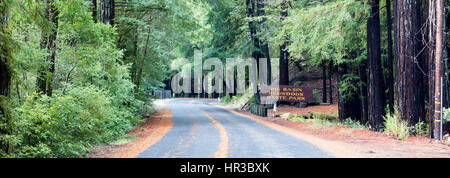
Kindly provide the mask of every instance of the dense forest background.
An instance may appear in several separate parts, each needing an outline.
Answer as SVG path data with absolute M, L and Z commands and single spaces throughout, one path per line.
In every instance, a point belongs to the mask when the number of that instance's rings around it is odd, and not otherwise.
M 87 155 L 92 145 L 111 142 L 120 138 L 137 124 L 143 121 L 142 116 L 151 114 L 151 97 L 145 92 L 161 88 L 170 89 L 171 78 L 178 72 L 171 67 L 173 59 L 184 57 L 190 60 L 192 65 L 195 50 L 203 50 L 203 58 L 217 57 L 224 60 L 229 57 L 240 58 L 280 58 L 280 84 L 287 85 L 291 84 L 287 67 L 294 65 L 303 70 L 313 67 L 324 68 L 324 82 L 333 75 L 338 76 L 339 106 L 339 118 L 344 120 L 349 118 L 368 125 L 374 130 L 382 130 L 386 114 L 410 125 L 426 124 L 425 129 L 432 131 L 434 118 L 436 34 L 436 0 L 281 0 L 275 1 L 253 0 L 1 0 L 0 8 L 0 157 L 82 157 Z M 443 53 L 441 74 L 444 78 L 443 107 L 448 107 L 450 99 L 448 60 L 450 39 L 448 29 L 450 0 L 445 0 Z

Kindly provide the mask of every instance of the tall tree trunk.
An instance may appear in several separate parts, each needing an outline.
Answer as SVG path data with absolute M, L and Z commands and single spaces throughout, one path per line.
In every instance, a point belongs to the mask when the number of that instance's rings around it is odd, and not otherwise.
M 449 79 L 450 73 L 450 63 L 449 59 L 450 51 L 449 44 L 450 46 L 450 40 L 448 32 L 443 39 L 446 39 L 444 43 L 443 60 L 445 62 L 444 73 L 445 76 L 443 77 L 445 78 L 444 83 L 444 90 L 443 92 L 444 96 L 443 107 L 448 108 L 450 104 L 450 77 Z M 445 19 L 445 23 L 443 26 L 447 28 L 443 31 L 448 31 L 448 27 L 450 24 L 450 14 L 449 10 L 446 11 Z M 449 0 L 447 0 L 447 6 L 449 6 Z
M 329 96 L 330 104 L 333 104 L 333 91 L 332 87 L 333 89 L 332 81 L 333 65 L 331 62 L 329 65 L 329 71 L 328 69 L 329 75 Z
M 359 70 L 360 80 L 362 83 L 362 85 L 360 87 L 360 98 L 361 104 L 360 102 L 361 108 L 361 117 L 360 119 L 361 123 L 366 124 L 369 122 L 368 117 L 368 91 L 367 66 L 367 60 L 363 60 L 365 61 L 362 61 L 359 67 Z
M 383 78 L 381 58 L 380 35 L 380 29 L 379 6 L 379 0 L 368 0 L 371 7 L 371 15 L 368 19 L 367 26 L 367 50 L 369 75 L 368 82 L 368 116 L 369 122 L 373 129 L 379 130 L 382 125 L 383 121 L 384 109 L 384 95 Z
M 388 61 L 387 59 L 388 65 L 387 64 L 388 70 L 388 78 L 387 82 L 388 88 L 388 98 L 390 114 L 394 112 L 394 70 L 393 65 L 394 61 L 393 52 L 393 48 L 392 29 L 392 25 L 391 4 L 391 0 L 386 0 L 386 6 L 387 16 L 386 20 L 387 26 L 387 32 L 388 40 L 387 38 L 388 46 Z
M 111 5 L 110 12 L 111 10 L 110 15 L 110 22 L 111 26 L 114 26 L 115 24 L 115 0 L 110 0 L 110 7 Z
M 288 39 L 286 39 L 284 43 L 280 46 L 280 66 L 279 64 L 280 70 L 280 79 L 279 84 L 282 85 L 289 85 L 289 53 L 286 48 L 288 44 Z M 281 21 L 285 21 L 284 20 L 288 15 L 286 0 L 283 0 L 281 4 L 281 9 L 282 11 L 280 13 L 281 17 Z
M 327 103 L 327 85 L 326 87 L 327 82 L 326 67 L 325 63 L 322 64 L 323 75 L 322 77 L 323 81 L 322 96 L 322 103 Z
M 436 41 L 436 48 L 435 69 L 436 69 L 435 76 L 435 93 L 434 97 L 435 101 L 434 106 L 435 111 L 434 114 L 434 138 L 439 140 L 441 136 L 440 132 L 442 119 L 441 118 L 441 82 L 442 66 L 441 66 L 443 50 L 443 40 L 444 42 L 443 35 L 443 28 L 444 18 L 443 20 L 444 12 L 444 4 L 443 0 L 437 0 L 436 5 Z
M 98 19 L 97 21 L 97 0 L 92 0 L 92 16 L 95 24 L 96 22 L 97 24 Z
M 250 36 L 253 42 L 253 45 L 255 49 L 252 52 L 252 57 L 258 62 L 258 58 L 260 57 L 258 50 L 256 50 L 260 48 L 259 44 L 259 40 L 256 36 L 257 31 L 256 30 L 255 22 L 252 20 L 250 20 L 248 25 L 249 25 Z M 255 17 L 255 5 L 253 1 L 254 0 L 246 0 L 245 3 L 246 3 L 247 11 L 246 13 L 248 18 L 252 18 Z M 256 63 L 258 64 L 260 63 Z M 259 71 L 258 69 L 257 71 Z
M 108 24 L 108 23 L 112 26 L 114 26 L 115 10 L 115 0 L 100 0 L 100 16 L 99 18 L 101 23 Z
M 418 89 L 418 93 L 419 115 L 418 122 L 425 121 L 427 113 L 426 112 L 425 98 L 426 98 L 427 87 L 426 83 L 427 77 L 425 72 L 426 66 L 426 53 L 422 51 L 424 51 L 424 46 L 421 39 L 423 38 L 422 34 L 424 30 L 422 30 L 422 16 L 421 5 L 423 0 L 418 0 L 416 3 L 416 11 L 417 29 L 415 41 L 416 45 L 416 51 L 417 55 L 416 56 L 416 64 L 417 62 L 416 68 L 418 69 L 418 73 L 417 74 L 420 79 L 414 82 L 417 82 Z
M 429 107 L 427 113 L 428 123 L 430 127 L 430 136 L 433 137 L 433 132 L 434 127 L 433 123 L 434 119 L 434 101 L 435 103 L 434 96 L 435 74 L 435 38 L 436 30 L 435 26 L 436 22 L 436 0 L 427 0 L 427 16 L 428 16 L 426 37 L 427 41 L 424 45 L 427 45 L 427 58 L 426 56 L 427 62 L 427 77 L 428 75 L 427 81 L 428 97 L 427 95 L 428 103 Z
M 48 96 L 52 96 L 53 89 L 52 85 L 54 76 L 55 69 L 56 47 L 56 42 L 58 26 L 58 17 L 59 12 L 58 11 L 51 0 L 46 0 L 45 18 L 53 24 L 49 31 L 43 30 L 40 48 L 47 51 L 48 55 L 46 58 L 46 64 L 41 68 L 39 72 L 39 76 L 37 79 L 37 92 L 45 94 Z
M 355 91 L 357 92 L 351 94 L 351 96 L 347 96 L 347 98 L 343 98 L 341 92 L 337 92 L 339 93 L 338 98 L 338 110 L 339 120 L 343 121 L 350 118 L 350 119 L 355 120 L 360 120 L 362 112 L 361 111 L 361 99 L 359 96 L 359 92 L 361 91 Z M 352 73 L 348 68 L 347 64 L 342 64 L 338 66 L 338 81 L 342 81 L 343 80 L 345 75 Z M 359 81 L 357 81 L 350 81 L 355 83 Z
M 140 66 L 138 71 L 136 85 L 136 92 L 140 87 L 140 83 L 141 85 L 143 71 L 145 64 L 145 58 L 147 54 L 148 48 L 148 44 L 150 39 L 150 35 L 151 31 L 149 26 L 146 42 L 144 47 L 143 54 L 141 60 Z M 193 93 L 192 91 L 191 93 Z
M 338 92 L 338 116 L 341 121 L 345 120 L 348 118 L 348 114 L 347 110 L 348 110 L 346 106 L 346 102 L 343 97 L 341 93 L 342 92 Z M 338 76 L 338 81 L 342 81 L 343 77 L 347 72 L 347 70 L 345 64 L 338 66 L 338 73 L 337 78 Z
M 421 88 L 420 83 L 422 79 L 419 67 L 415 62 L 415 58 L 418 54 L 417 45 L 418 41 L 414 38 L 418 32 L 418 27 L 417 0 L 394 0 L 394 34 L 396 66 L 396 100 L 400 119 L 408 121 L 409 125 L 413 125 L 418 123 L 421 112 L 421 107 L 424 103 L 420 103 L 420 96 Z
M 2 2 L 0 5 L 0 64 L 0 119 L 1 117 L 0 124 L 2 124 L 3 118 L 7 118 L 5 123 L 9 126 L 4 130 L 3 126 L 0 129 L 0 134 L 11 132 L 11 121 L 6 114 L 5 109 L 5 104 L 10 94 L 11 76 L 11 70 L 8 63 L 10 56 L 10 46 L 8 46 L 8 41 L 4 38 L 10 36 L 9 26 L 10 4 L 7 2 Z M 2 148 L 3 144 L 0 144 L 0 149 L 1 149 L 8 153 L 12 153 L 12 146 L 9 144 L 4 144 L 7 146 Z
M 254 49 L 252 52 L 252 59 L 253 57 L 256 61 L 257 65 L 257 73 L 259 73 L 259 58 L 261 57 L 260 46 L 260 41 L 258 37 L 256 35 L 257 31 L 256 24 L 253 20 L 250 20 L 248 25 L 249 25 L 250 36 L 253 42 Z M 255 11 L 255 4 L 254 0 L 246 0 L 245 3 L 247 9 L 246 14 L 248 18 L 252 18 L 255 17 L 256 12 Z M 255 95 L 255 100 L 256 104 L 259 104 L 260 102 L 260 97 L 259 90 L 257 90 L 257 92 Z
M 267 60 L 267 84 L 270 85 L 271 83 L 271 73 L 272 75 L 271 68 L 271 61 L 269 51 L 268 43 L 264 40 L 261 40 L 260 38 L 260 48 L 261 54 L 260 58 L 266 58 Z M 257 15 L 258 17 L 265 16 L 265 9 L 264 11 L 265 5 L 265 0 L 256 0 L 257 6 Z M 258 23 L 258 32 L 261 32 L 264 27 L 265 18 L 261 18 L 263 19 Z

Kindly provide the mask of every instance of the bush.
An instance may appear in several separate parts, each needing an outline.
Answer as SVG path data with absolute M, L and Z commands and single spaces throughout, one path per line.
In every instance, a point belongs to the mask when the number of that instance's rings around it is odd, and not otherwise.
M 398 114 L 396 111 L 395 113 L 386 115 L 384 118 L 385 122 L 384 123 L 385 128 L 384 132 L 397 138 L 401 140 L 405 140 L 409 137 L 410 133 L 410 127 L 408 127 L 408 123 L 407 121 L 403 121 L 398 118 Z
M 229 93 L 225 93 L 227 94 L 221 98 L 222 103 L 225 103 L 226 104 L 230 102 L 231 100 Z
M 319 92 L 315 89 L 313 89 L 313 102 L 316 103 L 320 103 Z
M 287 116 L 286 120 L 287 120 L 295 122 L 305 122 L 307 121 L 306 118 L 303 117 L 303 116 L 296 114 L 291 114 Z
M 356 121 L 351 119 L 352 118 L 347 118 L 346 120 L 342 122 L 342 124 L 350 127 L 356 129 L 368 129 L 368 126 L 360 123 L 360 121 Z
M 111 97 L 108 97 L 106 92 L 99 90 L 91 86 L 89 87 L 82 87 L 72 88 L 68 90 L 66 95 L 58 95 L 51 97 L 34 95 L 27 98 L 23 105 L 15 109 L 15 128 L 18 139 L 14 156 L 19 157 L 82 157 L 87 155 L 90 149 L 92 144 L 105 143 L 112 141 L 119 137 L 132 128 L 131 121 L 125 118 L 117 117 L 116 113 L 111 105 Z
M 429 135 L 429 125 L 424 122 L 421 121 L 418 123 L 413 127 L 411 127 L 411 133 L 413 133 L 417 136 L 424 136 Z
M 443 118 L 442 119 L 443 123 L 449 122 L 450 120 L 450 108 L 444 108 L 443 111 Z

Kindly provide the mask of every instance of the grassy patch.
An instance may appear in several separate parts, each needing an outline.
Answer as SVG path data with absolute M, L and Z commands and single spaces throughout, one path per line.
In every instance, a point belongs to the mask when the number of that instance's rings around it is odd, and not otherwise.
M 384 117 L 385 121 L 384 126 L 385 124 L 385 128 L 384 132 L 389 135 L 393 136 L 401 140 L 405 140 L 409 137 L 410 133 L 409 134 L 410 127 L 409 129 L 407 121 L 403 121 L 398 118 L 398 115 L 396 111 L 394 114 L 389 114 Z
M 133 135 L 129 135 L 127 134 L 114 141 L 109 144 L 112 145 L 123 145 L 131 142 L 139 138 L 139 137 Z
M 318 113 L 314 112 L 307 112 L 309 113 L 305 115 L 291 114 L 287 114 L 287 116 L 281 115 L 287 120 L 295 122 L 309 122 L 314 123 L 309 127 L 313 128 L 326 127 L 340 125 L 347 126 L 353 129 L 368 129 L 367 125 L 362 124 L 358 121 L 353 121 L 355 120 L 348 119 L 344 121 L 340 121 L 338 118 L 338 114 L 334 112 L 330 112 L 329 114 Z
M 409 126 L 407 121 L 402 120 L 398 117 L 398 113 L 396 110 L 395 113 L 386 115 L 384 118 L 385 119 L 384 126 L 384 132 L 389 135 L 393 136 L 401 140 L 406 140 L 410 135 L 423 136 L 428 135 L 429 133 L 429 127 L 426 123 L 421 121 L 415 125 L 413 126 Z
M 338 134 L 346 134 L 351 133 L 355 130 L 352 128 L 350 129 L 342 129 L 338 131 Z

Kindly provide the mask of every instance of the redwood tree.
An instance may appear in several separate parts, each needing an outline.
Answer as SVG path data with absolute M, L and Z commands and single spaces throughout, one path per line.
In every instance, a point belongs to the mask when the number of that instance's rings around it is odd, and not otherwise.
M 386 20 L 387 28 L 388 56 L 387 64 L 388 71 L 387 84 L 388 92 L 387 101 L 388 99 L 389 109 L 392 114 L 394 111 L 394 70 L 393 65 L 394 61 L 393 50 L 392 29 L 392 25 L 391 4 L 391 0 L 386 0 L 386 16 L 387 14 Z
M 97 0 L 92 0 L 92 16 L 95 24 L 96 22 L 97 24 Z
M 109 24 L 113 26 L 114 25 L 115 11 L 115 0 L 100 0 L 100 18 L 99 16 L 100 22 L 101 22 L 105 24 L 109 23 Z
M 264 39 L 260 39 L 260 49 L 259 49 L 261 52 L 259 58 L 266 58 L 267 60 L 267 84 L 271 85 L 271 63 L 268 44 Z M 265 19 L 263 16 L 266 14 L 264 9 L 265 7 L 265 0 L 256 0 L 256 11 L 257 17 L 262 17 L 262 20 L 260 20 L 259 19 L 257 28 L 258 32 L 264 31 L 263 30 Z
M 405 120 L 411 125 L 413 125 L 418 122 L 421 115 L 421 111 L 423 106 L 423 100 L 420 99 L 422 90 L 420 84 L 423 80 L 420 69 L 416 61 L 416 57 L 418 53 L 418 41 L 415 37 L 419 30 L 419 18 L 417 9 L 418 9 L 416 0 L 394 0 L 394 37 L 395 47 L 396 69 L 396 103 L 400 119 Z
M 5 117 L 5 110 L 4 106 L 7 101 L 3 101 L 8 98 L 10 94 L 11 76 L 11 70 L 8 64 L 10 57 L 10 50 L 12 47 L 10 42 L 8 38 L 10 36 L 9 27 L 9 21 L 10 1 L 3 1 L 0 5 L 0 124 L 4 124 L 3 121 L 3 117 Z M 4 149 L 5 151 L 10 152 L 12 147 L 6 145 L 0 144 L 0 149 Z M 4 128 L 0 126 L 0 134 L 7 133 L 9 130 L 3 130 Z M 9 124 L 10 123 L 7 118 L 5 124 Z M 7 146 L 5 147 L 2 146 Z
M 262 58 L 267 58 L 268 65 L 267 66 L 269 70 L 267 71 L 268 75 L 268 81 L 270 82 L 271 75 L 270 67 L 271 69 L 270 62 L 269 51 L 268 44 L 259 38 L 256 34 L 260 31 L 263 25 L 264 21 L 265 20 L 259 21 L 250 20 L 248 26 L 249 24 L 250 38 L 252 39 L 254 48 L 252 52 L 252 56 L 257 62 L 257 70 L 259 73 L 259 59 Z M 256 17 L 263 16 L 265 15 L 264 6 L 264 1 L 262 0 L 247 0 L 245 1 L 246 9 L 247 9 L 246 14 L 248 18 L 252 18 Z M 259 93 L 259 89 L 255 96 L 256 100 L 256 103 L 259 104 L 260 102 Z
M 369 78 L 368 79 L 368 116 L 369 122 L 373 129 L 377 130 L 381 127 L 383 122 L 384 108 L 384 95 L 383 78 L 381 58 L 380 35 L 380 29 L 379 6 L 379 0 L 368 0 L 371 7 L 371 11 L 370 16 L 367 23 L 367 49 Z
M 279 84 L 282 85 L 289 85 L 289 53 L 286 48 L 288 44 L 288 39 L 286 39 L 282 45 L 280 47 L 280 79 Z M 280 12 L 281 20 L 282 22 L 288 15 L 286 0 L 283 0 L 281 4 L 281 9 L 282 11 Z
M 41 44 L 40 48 L 47 51 L 46 64 L 41 68 L 39 72 L 39 76 L 37 79 L 37 92 L 40 92 L 49 96 L 51 96 L 53 91 L 52 84 L 53 75 L 55 71 L 56 44 L 57 33 L 58 25 L 58 15 L 59 13 L 54 4 L 53 0 L 46 0 L 45 16 L 46 20 L 47 20 L 53 24 L 49 29 L 51 30 L 43 30 L 42 35 Z
M 322 97 L 322 102 L 325 103 L 327 102 L 327 86 L 326 88 L 327 80 L 327 75 L 326 70 L 327 68 L 325 63 L 322 64 L 322 69 L 323 73 L 322 74 L 323 83 L 322 94 L 323 92 Z

